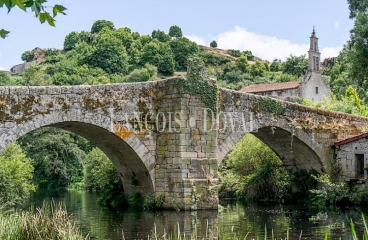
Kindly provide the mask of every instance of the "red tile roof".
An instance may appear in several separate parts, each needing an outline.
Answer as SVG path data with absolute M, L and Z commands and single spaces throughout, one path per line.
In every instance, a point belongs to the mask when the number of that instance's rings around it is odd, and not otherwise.
M 266 84 L 252 85 L 244 87 L 239 91 L 242 92 L 253 93 L 262 92 L 273 91 L 277 90 L 292 89 L 298 88 L 300 84 L 300 82 L 296 81 L 292 81 L 294 82 L 286 82 L 278 83 Z
M 364 133 L 353 137 L 348 138 L 344 140 L 340 141 L 334 143 L 334 146 L 338 146 L 342 145 L 358 140 L 363 138 L 368 137 L 368 133 Z

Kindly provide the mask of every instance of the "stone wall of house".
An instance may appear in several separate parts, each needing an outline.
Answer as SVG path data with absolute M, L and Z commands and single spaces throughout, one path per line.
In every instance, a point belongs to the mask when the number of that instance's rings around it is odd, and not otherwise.
M 336 167 L 336 172 L 340 171 L 341 173 L 342 180 L 359 179 L 367 179 L 367 171 L 363 171 L 363 176 L 362 173 L 362 169 L 368 166 L 368 138 L 363 138 L 358 140 L 341 145 L 336 147 L 335 152 L 336 161 L 338 164 Z M 360 157 L 362 158 L 364 164 L 358 163 Z

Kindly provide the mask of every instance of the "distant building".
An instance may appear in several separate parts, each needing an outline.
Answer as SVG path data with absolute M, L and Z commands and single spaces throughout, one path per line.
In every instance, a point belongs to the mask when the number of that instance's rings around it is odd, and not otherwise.
M 308 52 L 308 57 L 309 63 L 307 71 L 300 81 L 279 83 L 268 84 L 252 85 L 244 87 L 239 91 L 244 92 L 251 93 L 273 97 L 289 101 L 296 97 L 301 98 L 308 98 L 313 102 L 321 100 L 323 96 L 330 97 L 330 89 L 328 85 L 323 81 L 321 72 L 320 63 L 320 54 L 318 44 L 318 39 L 316 36 L 314 28 L 312 34 L 310 38 L 310 48 Z

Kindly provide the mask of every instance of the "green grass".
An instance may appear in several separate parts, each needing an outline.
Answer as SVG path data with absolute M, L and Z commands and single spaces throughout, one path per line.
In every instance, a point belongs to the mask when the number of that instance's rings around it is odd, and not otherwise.
M 19 240 L 33 239 L 36 240 L 52 239 L 63 240 L 76 240 L 89 239 L 86 237 L 82 236 L 78 227 L 67 213 L 62 207 L 61 204 L 50 204 L 44 203 L 42 207 L 28 211 L 16 212 L 7 212 L 3 210 L 0 210 L 0 239 Z

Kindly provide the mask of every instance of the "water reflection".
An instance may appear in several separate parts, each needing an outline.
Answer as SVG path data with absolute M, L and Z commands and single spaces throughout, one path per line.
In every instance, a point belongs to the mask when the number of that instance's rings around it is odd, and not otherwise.
M 229 238 L 232 233 L 240 234 L 244 236 L 249 232 L 248 239 L 258 237 L 263 238 L 266 227 L 269 238 L 273 230 L 274 237 L 278 239 L 285 238 L 288 232 L 290 239 L 305 239 L 323 239 L 326 231 L 331 239 L 351 239 L 349 222 L 352 217 L 361 236 L 363 226 L 361 219 L 360 210 L 340 210 L 314 211 L 303 209 L 297 206 L 275 205 L 261 205 L 253 204 L 246 206 L 239 204 L 223 204 L 219 211 L 176 212 L 172 211 L 158 211 L 150 213 L 133 211 L 113 211 L 105 207 L 100 206 L 97 202 L 97 195 L 82 191 L 68 191 L 64 190 L 52 191 L 37 191 L 22 207 L 27 208 L 31 205 L 41 206 L 43 201 L 49 201 L 62 202 L 78 222 L 83 232 L 90 235 L 92 239 L 122 239 L 123 234 L 126 239 L 146 239 L 155 232 L 162 235 L 165 233 L 169 234 L 178 233 L 178 227 L 181 234 L 190 235 L 196 234 L 200 238 L 210 235 L 208 229 L 212 230 L 212 235 L 217 236 L 217 228 L 225 232 Z

